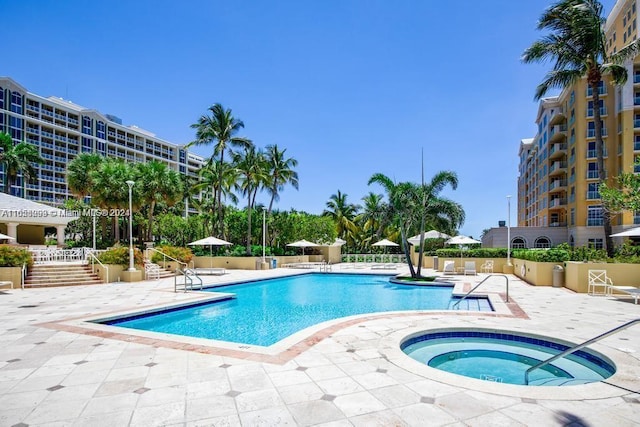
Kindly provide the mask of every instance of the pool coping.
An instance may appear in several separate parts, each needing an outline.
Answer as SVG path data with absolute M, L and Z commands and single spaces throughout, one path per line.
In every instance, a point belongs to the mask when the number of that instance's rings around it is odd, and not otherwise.
M 447 372 L 431 367 L 412 358 L 403 352 L 401 348 L 402 343 L 408 339 L 423 334 L 461 330 L 503 333 L 508 333 L 530 337 L 547 337 L 551 340 L 579 344 L 575 339 L 564 336 L 554 331 L 552 338 L 548 332 L 529 328 L 525 331 L 506 327 L 493 328 L 473 327 L 466 326 L 462 327 L 434 327 L 413 326 L 397 330 L 380 340 L 378 351 L 391 363 L 413 374 L 435 381 L 449 385 L 482 392 L 505 396 L 542 400 L 583 400 L 609 398 L 623 396 L 632 391 L 640 375 L 640 369 L 636 367 L 637 361 L 624 351 L 598 343 L 592 344 L 589 348 L 601 354 L 615 363 L 616 371 L 612 376 L 602 381 L 585 384 L 558 387 L 550 386 L 527 386 L 492 382 L 463 376 Z
M 103 324 L 95 322 L 175 308 L 215 301 L 230 298 L 231 293 L 204 291 L 192 291 L 193 297 L 177 302 L 156 304 L 147 306 L 64 319 L 39 324 L 38 326 L 69 332 L 161 347 L 184 350 L 276 364 L 284 364 L 334 333 L 350 326 L 371 320 L 413 316 L 464 316 L 499 317 L 529 319 L 526 314 L 512 297 L 507 304 L 505 293 L 474 293 L 473 296 L 483 296 L 488 297 L 494 312 L 434 310 L 395 311 L 354 315 L 330 320 L 307 327 L 269 346 L 261 346 L 202 338 L 182 336 L 164 333 L 138 330 Z M 471 290 L 471 284 L 458 282 L 454 288 L 454 295 Z

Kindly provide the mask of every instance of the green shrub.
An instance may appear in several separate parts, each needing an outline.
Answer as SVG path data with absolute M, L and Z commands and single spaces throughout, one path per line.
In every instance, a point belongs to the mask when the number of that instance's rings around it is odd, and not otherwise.
M 183 263 L 188 264 L 192 261 L 194 255 L 192 251 L 188 248 L 172 246 L 167 245 L 165 246 L 159 246 L 155 248 L 168 256 L 178 260 Z M 163 255 L 157 252 L 153 251 L 153 254 L 150 260 L 154 263 L 162 262 L 164 259 Z
M 29 266 L 33 265 L 33 260 L 30 252 L 26 249 L 12 246 L 8 245 L 0 245 L 0 267 L 22 267 L 23 264 L 27 264 Z
M 107 264 L 127 266 L 129 265 L 129 248 L 123 246 L 119 247 L 113 248 L 99 255 L 98 258 L 102 263 Z M 144 262 L 144 258 L 142 252 L 138 249 L 134 247 L 134 264 L 137 266 L 142 266 Z
M 519 259 L 537 262 L 564 262 L 570 260 L 570 252 L 564 249 L 551 248 L 549 249 L 522 249 L 513 251 L 513 257 Z
M 439 249 L 435 251 L 435 255 L 442 258 L 456 258 L 462 256 L 468 258 L 507 258 L 507 248 L 481 248 L 465 250 L 463 248 L 462 252 L 459 248 L 451 248 L 449 249 Z

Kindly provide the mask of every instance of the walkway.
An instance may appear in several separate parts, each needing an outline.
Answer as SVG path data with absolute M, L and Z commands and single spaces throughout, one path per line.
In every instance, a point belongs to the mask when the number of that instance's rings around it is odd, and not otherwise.
M 517 394 L 499 385 L 422 371 L 396 357 L 398 338 L 418 329 L 465 326 L 519 330 L 580 342 L 640 315 L 640 306 L 618 300 L 575 294 L 564 289 L 534 288 L 512 277 L 511 296 L 522 310 L 522 315 L 455 314 L 439 312 L 375 316 L 336 322 L 327 329 L 314 330 L 315 336 L 301 341 L 304 345 L 274 361 L 271 354 L 246 356 L 252 353 L 212 346 L 210 351 L 176 340 L 172 346 L 134 336 L 113 336 L 63 330 L 75 326 L 73 319 L 201 298 L 197 292 L 173 293 L 173 279 L 128 284 L 3 291 L 0 295 L 0 425 L 146 426 L 151 425 L 203 426 L 208 425 L 324 425 L 328 426 L 521 425 L 640 425 L 640 328 L 631 328 L 596 344 L 594 348 L 616 358 L 632 376 L 619 379 L 616 386 L 604 384 L 537 390 L 519 387 Z M 205 283 L 222 283 L 296 273 L 288 268 L 265 271 L 231 271 L 226 276 L 204 276 Z M 504 293 L 504 281 L 488 283 L 488 292 Z M 462 283 L 478 280 L 469 276 L 456 279 Z

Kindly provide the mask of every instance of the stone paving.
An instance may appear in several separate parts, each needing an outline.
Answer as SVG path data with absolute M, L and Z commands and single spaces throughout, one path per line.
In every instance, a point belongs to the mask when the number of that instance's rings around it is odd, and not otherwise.
M 640 306 L 618 299 L 577 294 L 562 288 L 532 287 L 510 275 L 510 296 L 519 309 L 503 309 L 502 314 L 429 312 L 396 313 L 351 317 L 305 331 L 272 348 L 239 349 L 237 345 L 142 335 L 110 327 L 85 328 L 81 319 L 211 297 L 197 292 L 173 293 L 173 279 L 91 286 L 0 291 L 0 426 L 254 426 L 289 425 L 312 426 L 428 426 L 445 425 L 470 426 L 518 425 L 623 426 L 640 425 L 640 324 L 591 346 L 616 362 L 618 373 L 602 383 L 565 387 L 528 387 L 498 384 L 452 375 L 423 366 L 399 352 L 400 339 L 415 331 L 454 327 L 494 328 L 545 335 L 578 343 L 640 316 Z M 224 283 L 290 274 L 301 271 L 280 269 L 264 271 L 231 271 L 223 277 L 205 277 L 205 283 Z M 504 299 L 504 281 L 495 276 L 481 288 L 495 300 Z M 459 292 L 485 276 L 454 277 Z

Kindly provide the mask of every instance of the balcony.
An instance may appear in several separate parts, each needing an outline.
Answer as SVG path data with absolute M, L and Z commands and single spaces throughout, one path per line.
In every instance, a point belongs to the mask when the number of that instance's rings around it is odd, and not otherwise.
M 594 117 L 594 108 L 587 108 L 586 115 L 587 118 L 591 118 Z M 605 116 L 609 113 L 608 112 L 607 108 L 603 106 L 604 107 L 600 107 L 600 114 L 601 116 Z M 635 104 L 638 105 L 640 104 Z
M 549 192 L 555 192 L 565 190 L 567 185 L 567 181 L 562 179 L 555 179 L 557 180 L 552 180 L 549 187 Z
M 567 126 L 565 125 L 556 125 L 552 127 L 551 126 L 549 141 L 549 143 L 559 142 L 565 140 L 567 136 L 566 131 L 567 133 Z
M 640 119 L 634 119 L 634 128 L 640 128 Z
M 562 208 L 566 206 L 566 199 L 564 198 L 554 198 L 556 199 L 551 199 L 549 203 L 549 209 L 560 208 Z
M 597 150 L 595 149 L 591 149 L 587 150 L 586 158 L 589 159 L 593 159 L 597 158 Z M 603 156 L 604 158 L 608 157 L 608 152 L 605 148 L 603 151 Z
M 586 136 L 588 138 L 595 138 L 595 129 L 587 129 Z M 602 137 L 604 137 L 608 135 L 608 132 L 606 127 L 603 127 L 602 130 Z
M 549 225 L 551 227 L 565 227 L 567 226 L 567 222 L 559 221 L 553 221 L 555 222 L 550 222 Z
M 564 113 L 563 109 L 559 108 L 554 111 L 549 121 L 549 125 L 553 126 L 556 125 L 562 124 L 566 120 L 566 116 Z
M 549 176 L 554 175 L 561 173 L 566 173 L 567 166 L 567 162 L 565 161 L 556 161 L 551 164 L 551 165 L 549 169 Z
M 552 159 L 557 158 L 563 155 L 566 155 L 567 149 L 567 144 L 565 143 L 556 143 L 551 146 L 549 153 L 549 159 Z
M 590 170 L 588 171 L 587 172 L 587 179 L 598 179 L 599 177 L 599 172 L 596 170 Z
M 42 109 L 42 114 L 47 115 L 45 116 L 53 117 L 54 115 L 55 114 L 51 111 L 44 109 Z
M 606 95 L 607 93 L 606 85 L 602 84 L 604 85 L 600 86 L 598 91 L 600 95 Z M 587 97 L 591 97 L 593 95 L 593 91 L 591 86 L 587 86 L 586 95 Z
M 587 191 L 586 194 L 586 199 L 589 200 L 595 200 L 600 199 L 600 196 L 599 191 L 595 190 L 597 191 Z

